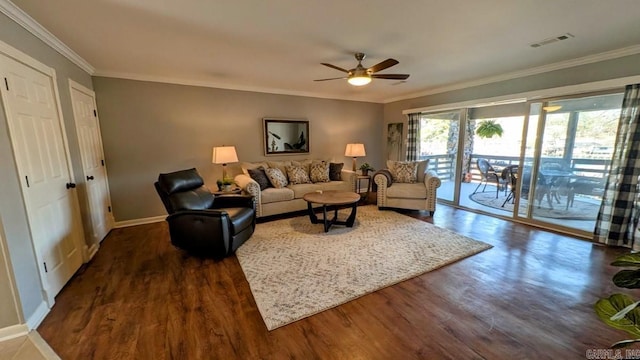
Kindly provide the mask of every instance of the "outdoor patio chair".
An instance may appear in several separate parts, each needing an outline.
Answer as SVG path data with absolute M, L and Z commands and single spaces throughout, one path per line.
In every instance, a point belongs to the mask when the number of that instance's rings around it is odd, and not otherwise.
M 515 204 L 515 194 L 517 193 L 518 171 L 519 165 L 511 165 L 504 168 L 502 172 L 501 177 L 507 181 L 507 184 L 510 190 L 505 200 L 502 205 L 503 208 L 506 204 L 506 203 L 510 201 Z
M 487 183 L 490 181 L 496 184 L 496 198 L 498 198 L 498 194 L 500 190 L 501 186 L 501 177 L 496 172 L 487 159 L 483 158 L 477 158 L 477 166 L 481 175 L 481 180 L 480 182 L 472 194 L 475 194 L 484 181 L 484 187 L 482 191 L 483 193 L 486 189 Z

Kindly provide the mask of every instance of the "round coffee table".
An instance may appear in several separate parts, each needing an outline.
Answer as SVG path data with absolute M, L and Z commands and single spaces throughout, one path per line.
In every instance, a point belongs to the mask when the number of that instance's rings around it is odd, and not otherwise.
M 359 194 L 353 192 L 339 191 L 324 191 L 320 192 L 313 192 L 305 194 L 303 198 L 308 204 L 308 210 L 311 223 L 316 224 L 323 220 L 324 230 L 326 233 L 332 225 L 344 225 L 348 227 L 353 227 L 357 210 L 357 203 L 361 198 Z M 342 221 L 338 220 L 338 205 L 351 205 L 352 211 L 346 221 Z M 324 219 L 318 219 L 313 209 L 312 204 L 314 203 L 322 205 Z M 327 212 L 327 206 L 334 206 L 334 215 L 332 219 L 328 219 Z

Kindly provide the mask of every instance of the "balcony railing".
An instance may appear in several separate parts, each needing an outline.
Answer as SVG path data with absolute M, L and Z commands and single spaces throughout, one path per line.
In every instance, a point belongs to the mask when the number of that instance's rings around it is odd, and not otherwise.
M 592 177 L 597 179 L 601 179 L 609 173 L 610 169 L 611 161 L 606 159 L 598 159 L 574 158 L 569 161 L 568 166 L 573 173 L 579 176 Z M 455 167 L 456 161 L 455 156 L 446 154 L 431 155 L 423 156 L 420 159 L 429 159 L 429 170 L 435 171 L 442 181 L 453 181 L 455 176 Z M 472 180 L 480 181 L 481 176 L 476 164 L 478 158 L 486 158 L 491 164 L 503 166 L 516 165 L 519 163 L 519 156 L 503 156 L 476 154 L 472 154 L 470 171 L 472 175 Z M 543 157 L 540 161 L 551 160 L 557 160 L 560 158 Z M 527 158 L 524 163 L 532 163 L 532 158 Z

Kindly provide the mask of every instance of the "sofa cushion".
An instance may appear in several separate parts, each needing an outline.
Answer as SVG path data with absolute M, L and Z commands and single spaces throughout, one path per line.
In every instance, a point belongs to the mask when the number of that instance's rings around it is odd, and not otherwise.
M 354 190 L 350 188 L 350 183 L 347 181 L 329 181 L 331 182 L 323 183 L 318 183 L 321 185 L 321 189 L 323 190 L 327 190 L 348 191 L 352 191 Z
M 309 183 L 311 184 L 305 184 L 289 185 L 288 188 L 290 188 L 294 193 L 294 198 L 298 199 L 302 198 L 305 194 L 319 190 L 322 190 L 322 187 L 318 184 L 313 184 Z
M 269 168 L 265 169 L 265 172 L 271 183 L 275 188 L 282 188 L 288 185 L 288 181 L 287 178 L 283 172 L 278 168 L 273 167 L 275 168 Z
M 253 180 L 257 182 L 260 188 L 260 190 L 264 190 L 269 187 L 272 187 L 271 183 L 265 172 L 265 170 L 262 166 L 258 168 L 254 169 L 251 168 L 247 169 L 249 175 Z
M 285 187 L 283 188 L 268 188 L 261 192 L 261 203 L 264 204 L 276 202 L 294 200 L 294 191 L 289 188 Z M 301 185 L 295 185 L 298 186 L 303 186 Z
M 341 172 L 343 168 L 344 164 L 345 163 L 330 163 L 329 166 L 329 179 L 332 181 L 340 181 L 341 179 Z
M 394 182 L 393 186 L 386 188 L 386 196 L 389 198 L 401 198 L 422 199 L 426 199 L 427 195 L 426 189 L 423 183 L 398 183 Z
M 324 162 L 313 162 L 310 167 L 310 178 L 313 183 L 322 182 L 330 182 L 329 173 L 329 164 Z
M 309 178 L 308 172 L 303 166 L 295 165 L 286 166 L 288 180 L 290 184 L 305 184 L 311 182 Z

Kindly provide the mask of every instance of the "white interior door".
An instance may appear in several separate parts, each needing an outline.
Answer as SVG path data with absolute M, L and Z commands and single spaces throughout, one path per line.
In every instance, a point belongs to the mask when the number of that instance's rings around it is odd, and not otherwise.
M 81 244 L 83 243 L 83 233 L 76 193 L 71 186 L 71 175 L 60 116 L 55 98 L 54 81 L 52 77 L 3 55 L 0 55 L 0 73 L 4 79 L 1 92 L 9 127 L 11 140 L 17 164 L 31 232 L 37 259 L 40 267 L 44 289 L 51 305 L 54 297 L 82 264 Z
M 77 83 L 71 82 L 70 88 L 76 126 L 80 148 L 87 196 L 89 207 L 89 213 L 91 221 L 93 242 L 97 243 L 103 240 L 113 226 L 113 220 L 105 165 L 100 131 L 95 102 L 95 96 L 93 92 Z

